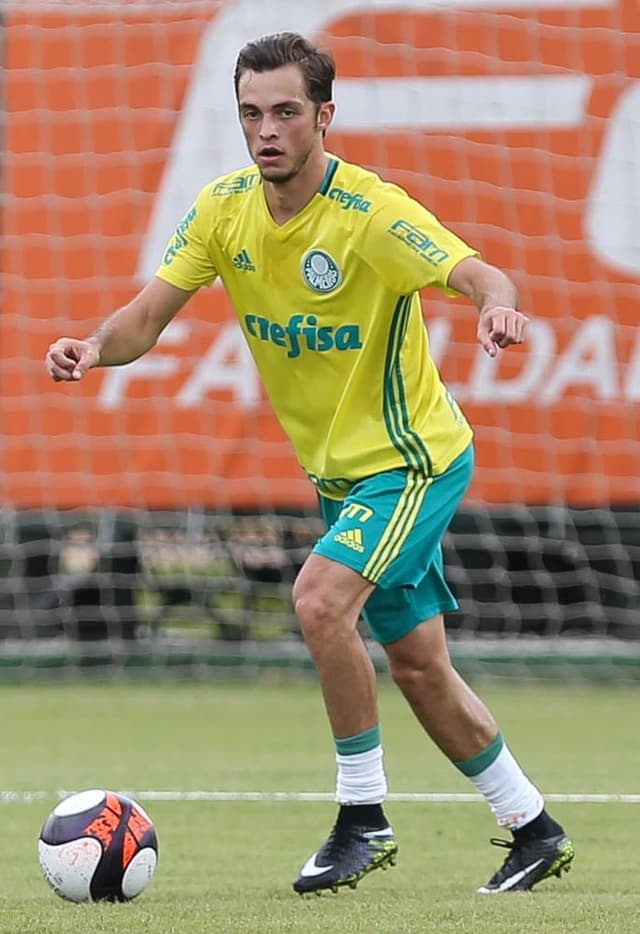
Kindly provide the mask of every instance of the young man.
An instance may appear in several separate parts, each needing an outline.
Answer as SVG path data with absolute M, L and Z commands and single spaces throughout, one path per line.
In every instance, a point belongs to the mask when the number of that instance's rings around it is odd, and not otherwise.
M 484 796 L 500 825 L 513 833 L 503 865 L 478 892 L 526 890 L 570 865 L 574 848 L 560 825 L 545 812 L 543 797 L 513 758 L 490 712 L 450 665 L 442 613 L 457 608 L 443 575 L 441 540 L 468 485 L 472 470 L 472 431 L 431 360 L 418 290 L 429 286 L 470 297 L 479 311 L 477 338 L 489 356 L 523 340 L 527 318 L 518 311 L 515 286 L 399 188 L 326 152 L 323 141 L 333 117 L 334 60 L 297 34 L 283 33 L 252 41 L 240 51 L 234 72 L 239 118 L 253 164 L 207 184 L 179 225 L 154 279 L 85 341 L 63 337 L 50 346 L 45 365 L 54 380 L 78 381 L 91 367 L 123 365 L 146 353 L 193 293 L 219 276 L 224 282 L 276 413 L 317 493 L 328 529 L 306 561 L 292 589 L 296 614 L 318 674 L 336 747 L 338 816 L 327 842 L 306 861 L 293 885 L 299 894 L 355 885 L 368 871 L 394 863 L 398 845 L 382 807 L 387 789 L 377 707 L 374 669 L 356 626 L 361 613 L 388 656 L 391 674 L 427 734 Z

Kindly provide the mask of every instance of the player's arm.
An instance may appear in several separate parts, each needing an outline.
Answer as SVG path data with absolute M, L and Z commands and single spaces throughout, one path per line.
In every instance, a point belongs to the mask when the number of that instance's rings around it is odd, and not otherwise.
M 516 286 L 503 271 L 474 256 L 468 256 L 457 263 L 449 274 L 448 287 L 470 298 L 476 306 L 479 312 L 477 331 L 477 339 L 490 356 L 495 356 L 499 348 L 522 343 L 528 318 L 517 309 L 518 299 Z
M 163 330 L 179 311 L 193 293 L 177 287 L 156 277 L 149 282 L 129 303 L 115 312 L 86 339 L 60 338 L 49 346 L 45 361 L 47 371 L 54 381 L 76 381 L 82 378 L 89 369 L 98 366 L 115 366 L 128 363 L 140 357 L 154 346 Z
M 442 225 L 434 215 L 418 202 L 392 186 L 386 186 L 384 205 L 371 216 L 363 243 L 363 257 L 390 288 L 402 295 L 431 287 L 441 288 L 452 296 L 463 293 L 474 302 L 479 312 L 477 338 L 490 356 L 495 356 L 499 348 L 522 342 L 527 318 L 517 310 L 517 294 L 515 286 L 505 273 L 481 260 L 475 251 L 450 230 Z

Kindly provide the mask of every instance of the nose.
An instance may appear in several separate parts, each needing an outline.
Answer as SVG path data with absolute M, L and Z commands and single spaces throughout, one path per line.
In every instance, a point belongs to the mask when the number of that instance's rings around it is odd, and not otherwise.
M 276 122 L 272 116 L 268 114 L 265 114 L 261 122 L 260 131 L 260 137 L 263 139 L 275 138 L 278 134 L 277 126 Z

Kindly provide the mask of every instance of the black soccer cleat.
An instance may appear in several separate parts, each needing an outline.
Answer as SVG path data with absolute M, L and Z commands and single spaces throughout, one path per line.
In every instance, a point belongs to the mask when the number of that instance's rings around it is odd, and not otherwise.
M 529 891 L 537 884 L 553 875 L 560 877 L 563 871 L 568 871 L 575 853 L 572 841 L 562 832 L 557 835 L 529 840 L 521 843 L 493 838 L 490 843 L 506 848 L 510 851 L 501 867 L 486 884 L 477 889 L 478 894 L 493 894 L 516 891 Z
M 306 861 L 293 885 L 294 890 L 301 895 L 314 892 L 321 895 L 326 889 L 336 893 L 339 887 L 346 886 L 355 889 L 359 880 L 374 869 L 385 869 L 389 866 L 394 865 L 398 848 L 392 828 L 376 829 L 365 826 L 340 826 L 337 822 L 324 845 Z

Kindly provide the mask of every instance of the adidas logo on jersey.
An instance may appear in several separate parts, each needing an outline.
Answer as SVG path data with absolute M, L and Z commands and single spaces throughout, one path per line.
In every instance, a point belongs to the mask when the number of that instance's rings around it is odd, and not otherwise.
M 235 267 L 244 271 L 256 271 L 256 268 L 251 259 L 247 251 L 243 248 L 237 255 L 233 257 L 232 262 Z
M 355 528 L 340 532 L 334 536 L 334 541 L 344 545 L 351 549 L 360 553 L 364 552 L 363 537 L 362 529 Z

